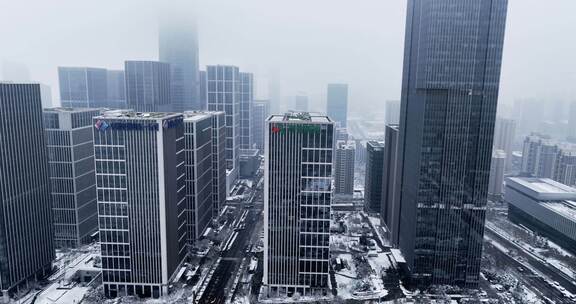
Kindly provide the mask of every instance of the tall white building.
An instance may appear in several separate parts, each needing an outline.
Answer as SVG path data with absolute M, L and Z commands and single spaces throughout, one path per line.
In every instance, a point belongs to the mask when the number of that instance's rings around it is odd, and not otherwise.
M 265 132 L 265 122 L 270 114 L 270 100 L 256 100 L 253 105 L 252 126 L 253 134 L 254 138 L 255 148 L 258 149 L 260 154 L 264 154 Z
M 335 154 L 335 160 L 334 164 L 335 168 L 334 180 L 335 194 L 339 194 L 352 195 L 354 188 L 354 170 L 356 146 L 354 141 L 338 141 L 336 145 Z
M 507 156 L 512 155 L 515 136 L 516 126 L 516 122 L 511 119 L 502 118 L 498 117 L 496 121 L 494 135 L 494 140 L 493 145 L 495 150 L 501 150 L 505 152 Z M 511 168 L 511 157 L 507 157 L 506 161 L 505 172 L 509 171 Z
M 548 178 L 552 178 L 554 174 L 557 159 L 560 149 L 556 142 L 549 138 L 534 134 L 525 138 L 523 145 L 522 162 L 521 172 L 529 174 L 535 177 Z
M 504 176 L 505 167 L 507 160 L 507 154 L 502 150 L 495 150 L 493 152 L 490 171 L 490 177 L 489 181 L 488 194 L 494 197 L 498 197 L 502 195 Z
M 299 292 L 303 296 L 325 294 L 329 278 L 329 234 L 332 187 L 331 181 L 332 177 L 334 123 L 328 116 L 289 112 L 284 115 L 273 115 L 267 120 L 266 127 L 265 176 L 264 201 L 264 273 L 263 280 L 267 297 L 273 297 Z

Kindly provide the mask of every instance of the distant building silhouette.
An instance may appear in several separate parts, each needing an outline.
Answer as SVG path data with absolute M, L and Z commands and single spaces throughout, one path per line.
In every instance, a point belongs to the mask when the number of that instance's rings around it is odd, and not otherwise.
M 330 118 L 336 122 L 340 123 L 340 127 L 347 127 L 348 97 L 348 84 L 327 84 L 327 114 Z
M 200 96 L 199 51 L 197 25 L 193 11 L 177 6 L 169 14 L 161 15 L 159 23 L 159 60 L 170 64 L 171 107 L 173 112 L 180 112 L 192 110 L 201 110 L 206 109 Z
M 109 70 L 101 68 L 83 67 L 58 67 L 59 85 L 61 104 L 62 107 L 78 108 L 103 108 L 122 109 L 126 107 L 126 97 L 124 71 L 118 70 Z
M 154 61 L 125 61 L 125 75 L 127 107 L 138 112 L 172 112 L 171 99 L 171 86 L 170 65 L 166 63 Z
M 252 125 L 252 111 L 254 99 L 254 77 L 252 73 L 239 72 L 240 79 L 241 93 L 240 102 L 240 142 L 241 140 L 240 147 L 242 149 L 251 149 L 254 142 L 253 138 Z
M 260 154 L 264 154 L 265 132 L 265 122 L 270 114 L 270 100 L 255 100 L 253 106 L 253 127 L 252 127 L 255 146 L 259 151 Z

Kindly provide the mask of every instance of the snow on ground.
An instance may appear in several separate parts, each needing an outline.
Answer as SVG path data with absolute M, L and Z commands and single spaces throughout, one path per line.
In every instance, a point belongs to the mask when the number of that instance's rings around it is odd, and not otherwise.
M 52 284 L 49 288 L 39 294 L 35 302 L 33 303 L 42 304 L 61 304 L 76 303 L 80 303 L 86 294 L 91 288 L 89 287 L 74 286 L 70 286 L 66 288 L 60 287 L 59 284 Z
M 549 240 L 548 241 L 548 245 L 552 248 L 556 249 L 561 255 L 568 257 L 574 257 L 574 256 L 571 252 L 567 251 L 555 243 Z

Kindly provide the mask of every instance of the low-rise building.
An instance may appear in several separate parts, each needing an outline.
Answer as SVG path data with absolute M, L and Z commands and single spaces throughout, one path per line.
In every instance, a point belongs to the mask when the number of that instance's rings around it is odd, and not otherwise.
M 508 216 L 511 221 L 528 227 L 547 237 L 559 245 L 570 251 L 576 253 L 576 189 L 567 186 L 549 179 L 535 178 L 508 178 L 506 182 L 505 200 L 508 204 Z

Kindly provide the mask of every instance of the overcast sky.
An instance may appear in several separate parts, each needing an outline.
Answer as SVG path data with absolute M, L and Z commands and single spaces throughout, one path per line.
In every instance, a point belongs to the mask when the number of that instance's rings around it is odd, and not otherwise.
M 263 80 L 271 69 L 279 71 L 282 79 L 282 94 L 287 96 L 303 92 L 309 93 L 312 104 L 324 104 L 326 82 L 346 82 L 350 84 L 350 106 L 352 111 L 360 111 L 369 107 L 382 107 L 386 99 L 399 99 L 401 78 L 406 4 L 404 0 L 199 0 L 200 52 L 201 67 L 207 64 L 233 64 L 245 71 L 255 72 L 257 78 Z M 69 0 L 0 0 L 0 62 L 21 62 L 28 66 L 32 80 L 50 84 L 57 99 L 57 66 L 84 66 L 122 68 L 124 59 L 158 60 L 157 24 L 160 2 L 141 0 L 105 0 L 91 1 Z M 576 100 L 576 19 L 573 15 L 576 10 L 576 0 L 510 0 L 502 71 L 500 103 L 511 103 L 518 98 L 540 98 L 548 100 Z M 265 81 L 261 81 L 258 90 L 259 97 L 266 97 Z M 171 1 L 167 0 L 161 5 L 169 5 Z

